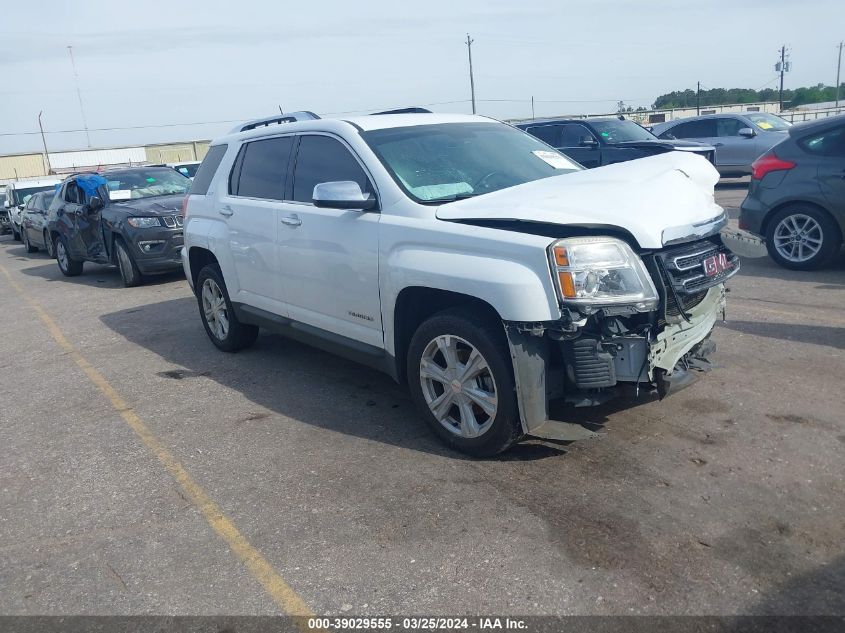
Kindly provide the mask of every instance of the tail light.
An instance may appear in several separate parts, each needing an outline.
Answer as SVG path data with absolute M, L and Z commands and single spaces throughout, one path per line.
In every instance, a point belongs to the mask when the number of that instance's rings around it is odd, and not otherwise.
M 759 180 L 763 179 L 767 174 L 774 171 L 790 170 L 797 166 L 795 162 L 779 158 L 773 151 L 765 154 L 752 163 L 752 179 Z
M 188 213 L 188 209 L 189 195 L 186 195 L 183 199 L 181 205 L 181 213 L 183 218 L 187 218 Z

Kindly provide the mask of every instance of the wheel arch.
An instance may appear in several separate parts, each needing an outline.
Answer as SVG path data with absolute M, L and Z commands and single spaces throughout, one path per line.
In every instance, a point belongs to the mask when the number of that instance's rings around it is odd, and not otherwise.
M 199 273 L 202 268 L 210 264 L 219 264 L 219 261 L 212 251 L 200 246 L 193 246 L 188 250 L 189 262 L 189 266 L 192 286 L 196 289 L 197 278 Z
M 503 321 L 497 310 L 488 302 L 470 295 L 452 291 L 422 286 L 410 286 L 402 289 L 397 297 L 393 314 L 393 343 L 397 377 L 400 382 L 405 382 L 407 378 L 406 366 L 408 350 L 413 335 L 422 323 L 435 314 L 451 308 L 466 308 L 478 311 L 499 322 Z

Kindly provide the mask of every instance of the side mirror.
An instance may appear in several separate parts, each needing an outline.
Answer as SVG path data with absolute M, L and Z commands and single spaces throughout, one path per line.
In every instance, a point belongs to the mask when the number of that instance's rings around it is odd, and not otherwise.
M 745 127 L 738 130 L 738 135 L 747 138 L 751 138 L 757 135 L 753 129 L 749 127 Z
M 8 209 L 12 207 L 11 202 L 8 198 L 6 199 L 5 199 L 3 204 L 4 208 Z
M 591 136 L 584 136 L 579 139 L 579 146 L 587 148 L 594 148 L 598 146 L 597 140 Z
M 377 199 L 371 194 L 363 193 L 358 183 L 353 181 L 336 181 L 316 184 L 312 196 L 315 207 L 324 208 L 348 209 L 365 211 L 375 209 L 377 205 Z
M 87 205 L 91 212 L 96 212 L 101 210 L 104 206 L 103 200 L 98 196 L 92 196 Z

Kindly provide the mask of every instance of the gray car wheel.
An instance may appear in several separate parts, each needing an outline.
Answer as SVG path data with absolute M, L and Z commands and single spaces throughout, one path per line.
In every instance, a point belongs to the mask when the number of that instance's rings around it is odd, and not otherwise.
M 22 239 L 25 249 L 27 253 L 34 253 L 38 251 L 37 247 L 31 244 L 28 233 L 25 229 L 22 229 Z
M 140 285 L 143 279 L 139 269 L 123 240 L 118 238 L 114 243 L 115 251 L 115 256 L 123 282 L 125 287 L 134 287 Z
M 60 236 L 56 241 L 56 259 L 61 272 L 68 277 L 81 275 L 83 266 L 83 261 L 76 260 L 71 257 L 64 237 Z
M 45 229 L 43 236 L 45 245 L 45 249 L 47 254 L 50 258 L 55 258 L 55 246 L 52 238 L 49 233 Z
M 766 240 L 768 251 L 773 260 L 784 267 L 797 270 L 809 270 L 816 269 L 826 264 L 839 249 L 842 239 L 836 224 L 825 211 L 808 204 L 793 204 L 779 211 L 767 223 Z

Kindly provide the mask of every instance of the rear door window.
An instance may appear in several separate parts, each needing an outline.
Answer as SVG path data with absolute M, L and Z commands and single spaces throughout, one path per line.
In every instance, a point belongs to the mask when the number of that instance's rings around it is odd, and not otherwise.
M 716 118 L 716 129 L 717 133 L 716 136 L 721 137 L 726 137 L 739 136 L 739 129 L 750 127 L 745 123 L 739 119 L 731 118 Z
M 189 193 L 192 194 L 205 195 L 218 168 L 226 152 L 228 146 L 224 144 L 210 147 L 209 150 L 201 164 L 192 183 Z
M 707 138 L 716 136 L 716 128 L 715 119 L 707 119 L 703 120 L 693 121 L 678 124 L 660 135 L 660 138 L 667 139 Z
M 331 137 L 319 135 L 305 135 L 301 137 L 294 173 L 293 200 L 308 203 L 313 202 L 313 191 L 316 184 L 338 181 L 353 181 L 358 183 L 364 193 L 373 193 L 373 189 L 362 167 L 343 143 Z
M 293 136 L 286 136 L 249 142 L 243 146 L 235 163 L 230 179 L 230 193 L 237 196 L 277 200 L 284 200 L 285 184 L 293 141 Z
M 561 147 L 561 136 L 563 125 L 556 124 L 554 125 L 545 125 L 528 127 L 526 131 L 535 137 L 553 147 Z
M 569 124 L 564 127 L 560 147 L 573 148 L 581 146 L 582 140 L 587 139 L 594 139 L 593 135 L 585 126 L 578 124 Z

